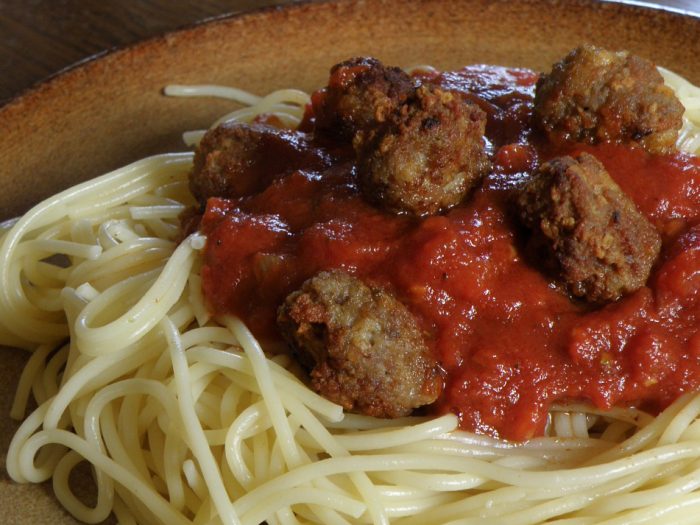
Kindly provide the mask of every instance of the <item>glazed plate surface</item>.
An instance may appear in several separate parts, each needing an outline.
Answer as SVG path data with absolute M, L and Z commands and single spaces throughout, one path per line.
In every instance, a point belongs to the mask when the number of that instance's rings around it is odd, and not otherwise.
M 185 149 L 181 141 L 182 130 L 205 128 L 220 115 L 232 109 L 231 103 L 206 99 L 181 99 L 162 96 L 162 88 L 168 84 L 227 84 L 262 94 L 286 86 L 310 91 L 324 84 L 331 65 L 354 55 L 374 55 L 387 64 L 405 67 L 428 63 L 441 70 L 476 63 L 487 63 L 544 70 L 576 45 L 586 42 L 612 49 L 627 49 L 700 83 L 700 61 L 696 60 L 700 42 L 700 18 L 638 6 L 578 0 L 532 0 L 513 2 L 479 0 L 355 1 L 299 4 L 281 9 L 269 9 L 201 24 L 112 53 L 68 71 L 35 88 L 0 109 L 0 220 L 16 216 L 38 201 L 66 187 L 151 154 Z M 4 348 L 0 365 L 0 522 L 16 524 L 76 524 L 56 503 L 49 485 L 14 485 L 4 467 L 7 448 L 18 425 L 7 416 L 26 353 Z

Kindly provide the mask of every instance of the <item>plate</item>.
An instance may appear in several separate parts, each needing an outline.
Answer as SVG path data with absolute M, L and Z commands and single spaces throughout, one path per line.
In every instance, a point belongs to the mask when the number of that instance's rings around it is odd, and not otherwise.
M 330 65 L 354 55 L 373 55 L 392 65 L 430 64 L 440 69 L 457 68 L 468 63 L 489 63 L 543 70 L 579 43 L 587 42 L 613 49 L 627 49 L 700 83 L 700 62 L 697 57 L 700 17 L 638 5 L 578 0 L 530 0 L 518 2 L 493 2 L 485 0 L 357 1 L 309 3 L 258 11 L 208 22 L 119 50 L 66 71 L 17 98 L 0 109 L 0 220 L 15 216 L 39 200 L 77 182 L 153 153 L 183 149 L 181 131 L 207 127 L 216 117 L 231 109 L 230 103 L 213 100 L 168 98 L 161 94 L 165 84 L 217 83 L 231 85 L 262 94 L 277 88 L 294 87 L 310 91 L 325 83 Z M 76 524 L 54 501 L 50 485 L 33 486 L 12 484 L 4 468 L 6 449 L 17 425 L 7 416 L 16 383 L 26 356 L 21 351 L 4 350 L 0 368 L 0 507 L 4 513 L 1 522 L 17 524 Z

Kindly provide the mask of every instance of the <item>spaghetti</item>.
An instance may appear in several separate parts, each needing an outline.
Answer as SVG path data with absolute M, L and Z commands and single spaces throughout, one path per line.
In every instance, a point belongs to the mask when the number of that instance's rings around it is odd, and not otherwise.
M 700 395 L 684 395 L 656 418 L 635 409 L 595 410 L 585 406 L 554 407 L 546 435 L 518 445 L 459 431 L 456 416 L 381 420 L 350 414 L 309 390 L 299 379 L 300 369 L 286 354 L 268 357 L 244 324 L 235 318 L 210 319 L 202 297 L 199 254 L 205 239 L 196 233 L 178 244 L 178 214 L 193 203 L 186 186 L 193 155 L 184 153 L 150 157 L 67 190 L 38 205 L 2 232 L 0 255 L 0 343 L 32 351 L 19 382 L 11 416 L 23 419 L 31 397 L 38 406 L 21 424 L 8 451 L 7 470 L 17 483 L 52 481 L 57 500 L 78 520 L 98 524 L 113 512 L 120 523 L 221 524 L 367 523 L 384 524 L 532 524 L 546 521 L 566 525 L 667 522 L 692 523 L 700 506 Z M 298 125 L 309 95 L 288 89 L 261 98 L 230 88 L 170 86 L 168 95 L 224 96 L 247 106 L 222 118 L 249 121 L 262 113 L 276 115 L 287 127 Z M 679 146 L 696 155 L 700 149 L 700 91 L 673 73 L 662 71 L 687 108 Z M 85 460 L 93 466 L 97 502 L 89 507 L 70 489 L 70 471 Z M 184 139 L 194 145 L 204 132 L 190 132 Z

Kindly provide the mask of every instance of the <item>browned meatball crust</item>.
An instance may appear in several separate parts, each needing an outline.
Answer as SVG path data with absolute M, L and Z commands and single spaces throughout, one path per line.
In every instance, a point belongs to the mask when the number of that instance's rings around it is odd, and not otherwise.
M 403 212 L 419 216 L 433 214 L 458 204 L 489 170 L 490 165 L 486 154 L 484 138 L 486 115 L 476 104 L 470 102 L 461 94 L 426 85 L 418 88 L 414 96 L 388 117 L 385 123 L 368 132 L 358 134 L 355 141 L 358 158 L 359 179 L 363 192 L 369 200 L 394 213 Z
M 568 156 L 556 158 L 544 164 L 528 183 L 523 187 L 515 199 L 521 220 L 532 232 L 531 243 L 544 251 L 543 255 L 553 262 L 572 295 L 598 303 L 614 300 L 643 286 L 659 253 L 661 243 L 659 234 L 611 178 L 599 161 L 590 154 L 582 153 L 575 159 Z
M 332 66 L 328 85 L 319 97 L 314 97 L 315 133 L 336 139 L 350 141 L 357 131 L 373 126 L 376 122 L 383 122 L 387 115 L 410 96 L 415 88 L 413 80 L 403 71 L 396 67 L 386 67 L 379 60 L 369 57 L 357 57 Z
M 335 270 L 321 273 L 303 283 L 302 288 L 288 296 L 278 313 L 278 324 L 282 333 L 295 350 L 301 362 L 310 369 L 312 387 L 323 396 L 351 411 L 377 417 L 392 418 L 408 415 L 416 408 L 434 402 L 442 390 L 443 381 L 442 370 L 427 348 L 415 319 L 402 303 L 381 288 L 370 286 L 342 271 Z
M 261 124 L 249 124 L 232 122 L 222 124 L 206 133 L 196 149 L 193 169 L 190 175 L 190 191 L 203 206 L 209 197 L 235 198 L 255 194 L 265 189 L 276 177 L 300 169 L 321 169 L 329 164 L 329 160 L 321 150 L 311 145 L 306 135 L 298 132 L 285 130 Z
M 683 107 L 671 89 L 664 85 L 662 76 L 651 62 L 626 52 L 614 52 L 588 45 L 574 50 L 554 66 L 550 73 L 541 77 L 536 86 L 534 114 L 535 122 L 553 141 L 572 141 L 590 143 L 607 142 L 637 143 L 653 154 L 672 151 L 682 124 Z

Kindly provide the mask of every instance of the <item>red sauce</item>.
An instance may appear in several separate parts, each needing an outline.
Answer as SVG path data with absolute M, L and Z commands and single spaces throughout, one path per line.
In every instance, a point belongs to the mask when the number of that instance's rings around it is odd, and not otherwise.
M 210 199 L 201 227 L 208 237 L 202 273 L 205 295 L 214 313 L 232 312 L 242 317 L 260 338 L 276 338 L 275 312 L 287 294 L 321 269 L 343 268 L 360 277 L 390 288 L 416 315 L 447 374 L 445 391 L 432 411 L 457 413 L 462 428 L 518 441 L 543 433 L 548 409 L 553 402 L 587 401 L 600 408 L 634 405 L 657 412 L 686 391 L 700 388 L 700 160 L 687 155 L 653 156 L 639 149 L 616 145 L 578 146 L 569 150 L 586 150 L 602 161 L 615 180 L 662 233 L 665 245 L 647 287 L 597 310 L 569 298 L 551 277 L 529 264 L 522 256 L 518 229 L 508 211 L 508 192 L 544 159 L 565 153 L 540 144 L 528 127 L 536 75 L 530 71 L 478 66 L 440 75 L 436 80 L 446 87 L 474 93 L 489 116 L 487 135 L 494 158 L 494 171 L 464 203 L 443 215 L 420 219 L 384 214 L 363 201 L 358 191 L 351 155 L 335 151 L 336 165 L 322 172 L 300 171 L 275 181 L 259 195 L 237 200 Z

